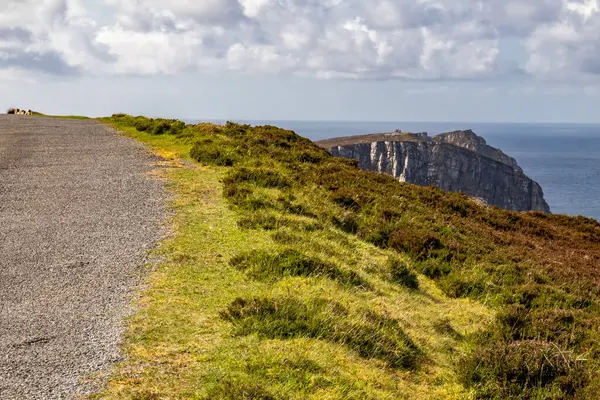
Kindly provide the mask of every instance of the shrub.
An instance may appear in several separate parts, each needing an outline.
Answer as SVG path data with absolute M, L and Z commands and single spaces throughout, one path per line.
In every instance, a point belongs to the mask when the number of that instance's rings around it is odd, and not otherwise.
M 574 398 L 580 388 L 584 388 L 589 383 L 590 375 L 585 361 L 574 356 L 572 352 L 564 350 L 549 342 L 539 341 L 515 341 L 511 342 L 493 341 L 475 351 L 468 359 L 464 360 L 459 368 L 465 384 L 478 390 L 482 398 L 498 399 L 519 398 L 553 398 L 557 399 Z
M 485 293 L 486 289 L 485 282 L 483 282 L 476 276 L 471 276 L 465 273 L 463 274 L 452 274 L 448 275 L 439 281 L 441 287 L 446 295 L 453 298 L 477 298 Z
M 139 117 L 134 120 L 133 126 L 134 126 L 136 130 L 143 132 L 149 131 L 151 129 L 152 125 L 151 120 L 145 118 Z
M 296 157 L 297 161 L 301 162 L 302 163 L 308 163 L 315 164 L 320 162 L 323 160 L 324 156 L 323 152 L 319 151 L 303 151 L 299 153 L 298 153 Z
M 232 185 L 226 184 L 223 191 L 225 196 L 229 201 L 232 204 L 236 206 L 241 210 L 250 212 L 249 217 L 253 213 L 269 209 L 273 209 L 277 207 L 276 202 L 272 199 L 247 187 L 243 187 L 238 185 Z
M 142 117 L 141 116 L 135 117 L 123 114 L 115 114 L 110 118 L 122 126 L 132 127 L 141 132 L 148 132 L 155 135 L 170 134 L 179 134 L 186 128 L 186 124 L 182 121 L 166 119 L 157 119 Z
M 430 258 L 417 263 L 417 270 L 422 274 L 432 279 L 438 279 L 447 275 L 452 272 L 452 266 L 449 262 L 437 259 L 432 259 Z
M 389 245 L 394 249 L 408 253 L 416 259 L 421 260 L 426 259 L 433 251 L 443 249 L 444 246 L 440 240 L 434 235 L 418 230 L 407 228 L 399 228 L 392 232 L 389 237 Z
M 513 340 L 517 341 L 522 340 L 539 340 L 551 342 L 561 346 L 578 347 L 589 338 L 584 325 L 580 320 L 584 314 L 576 310 L 553 309 L 529 310 L 521 305 L 513 305 L 503 310 L 497 315 L 497 319 L 499 327 L 499 333 L 504 340 L 509 341 Z
M 360 205 L 358 203 L 355 199 L 347 195 L 338 195 L 333 198 L 334 203 L 335 203 L 345 208 L 356 210 L 360 209 Z
M 237 163 L 240 157 L 239 153 L 237 152 L 229 146 L 224 145 L 224 143 L 215 141 L 211 139 L 204 139 L 204 140 L 196 142 L 190 150 L 190 156 L 197 161 L 205 165 L 226 166 L 232 166 Z
M 307 205 L 296 203 L 291 203 L 285 200 L 280 198 L 280 202 L 281 202 L 285 212 L 297 215 L 304 216 L 312 218 L 317 218 L 319 217 L 306 206 Z
M 245 202 L 247 198 L 252 196 L 255 192 L 251 189 L 240 185 L 225 184 L 223 189 L 223 193 L 226 198 L 236 205 L 240 205 Z
M 247 124 L 240 124 L 229 121 L 227 121 L 224 127 L 223 133 L 229 136 L 245 136 L 251 128 L 251 126 Z
M 171 123 L 165 120 L 161 120 L 154 124 L 154 125 L 151 133 L 155 135 L 161 135 L 166 133 L 170 131 L 171 127 Z
M 290 186 L 289 181 L 281 175 L 278 171 L 261 168 L 254 168 L 240 167 L 242 168 L 237 168 L 231 171 L 225 179 L 225 185 L 231 185 L 246 182 L 252 183 L 260 187 L 269 188 L 285 188 Z
M 388 248 L 389 246 L 390 234 L 389 230 L 384 227 L 381 229 L 376 229 L 364 235 L 364 239 L 365 241 L 374 245 L 381 248 Z

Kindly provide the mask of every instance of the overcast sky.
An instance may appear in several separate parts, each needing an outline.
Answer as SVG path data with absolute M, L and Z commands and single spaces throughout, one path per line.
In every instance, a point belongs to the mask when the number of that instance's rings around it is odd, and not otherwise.
M 17 107 L 57 114 L 107 115 L 116 112 L 184 118 L 338 120 L 560 122 L 600 122 L 600 0 L 155 0 L 0 0 L 0 107 Z

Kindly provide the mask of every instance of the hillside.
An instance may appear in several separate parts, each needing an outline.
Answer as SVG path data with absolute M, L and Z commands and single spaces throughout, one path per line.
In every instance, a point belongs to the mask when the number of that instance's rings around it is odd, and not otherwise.
M 399 182 L 391 177 L 359 170 L 354 160 L 338 158 L 295 133 L 270 126 L 186 124 L 172 120 L 155 120 L 119 114 L 103 120 L 146 144 L 165 159 L 156 173 L 168 182 L 173 194 L 173 234 L 158 251 L 159 266 L 152 274 L 131 323 L 125 349 L 128 358 L 116 371 L 101 398 L 301 399 L 460 399 L 593 399 L 600 390 L 600 223 L 591 219 L 533 212 L 517 213 L 481 205 L 464 195 Z

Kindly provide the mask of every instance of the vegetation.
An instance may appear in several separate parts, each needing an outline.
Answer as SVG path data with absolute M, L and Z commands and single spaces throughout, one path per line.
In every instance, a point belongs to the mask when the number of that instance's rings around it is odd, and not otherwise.
M 418 282 L 416 274 L 410 270 L 406 263 L 400 260 L 394 258 L 389 261 L 391 277 L 393 281 L 412 289 L 418 289 Z
M 350 315 L 349 311 L 339 303 L 318 299 L 312 299 L 306 304 L 294 298 L 273 299 L 266 298 L 246 300 L 238 297 L 222 315 L 225 319 L 233 322 L 236 327 L 236 334 L 243 335 L 255 333 L 262 337 L 286 339 L 298 337 L 310 337 L 344 344 L 355 350 L 360 356 L 370 358 L 379 358 L 385 361 L 392 367 L 397 368 L 412 369 L 416 367 L 419 349 L 400 327 L 399 321 L 366 310 L 358 315 Z
M 169 169 L 163 172 L 174 192 L 174 234 L 159 251 L 166 260 L 152 275 L 138 314 L 132 320 L 127 350 L 129 359 L 112 379 L 105 397 L 164 398 L 361 398 L 593 399 L 600 390 L 600 268 L 600 224 L 592 219 L 535 213 L 516 213 L 481 205 L 466 196 L 397 182 L 393 178 L 358 170 L 355 161 L 336 158 L 295 133 L 270 126 L 253 127 L 231 123 L 187 125 L 178 121 L 120 115 L 105 120 L 170 158 Z
M 289 249 L 276 254 L 270 254 L 264 251 L 259 251 L 255 250 L 251 252 L 239 255 L 231 259 L 231 264 L 235 267 L 241 270 L 247 271 L 248 275 L 254 278 L 261 279 L 278 279 L 287 276 L 302 276 L 306 277 L 315 276 L 324 276 L 340 282 L 346 284 L 364 287 L 368 285 L 357 273 L 351 270 L 347 271 L 342 271 L 338 267 L 331 263 L 325 262 L 320 259 L 306 256 L 296 250 Z

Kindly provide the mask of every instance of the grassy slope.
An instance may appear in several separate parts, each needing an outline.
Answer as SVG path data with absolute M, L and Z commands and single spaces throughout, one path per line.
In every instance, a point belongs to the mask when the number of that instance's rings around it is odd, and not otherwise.
M 173 236 L 157 251 L 165 259 L 151 275 L 137 315 L 132 318 L 126 348 L 129 360 L 118 368 L 102 398 L 416 398 L 460 398 L 471 397 L 500 398 L 584 398 L 593 392 L 597 368 L 597 294 L 600 226 L 590 220 L 538 214 L 518 214 L 480 206 L 463 196 L 398 183 L 385 177 L 359 171 L 347 161 L 334 159 L 313 145 L 287 131 L 232 125 L 222 127 L 206 124 L 188 126 L 172 121 L 152 121 L 121 116 L 107 120 L 169 160 L 157 173 L 166 179 L 174 194 Z M 415 289 L 413 269 L 421 272 Z M 191 160 L 190 151 L 203 165 Z
M 460 334 L 467 334 L 483 327 L 490 318 L 490 311 L 470 300 L 446 298 L 427 278 L 420 277 L 421 289 L 416 291 L 390 284 L 374 276 L 373 283 L 377 290 L 349 289 L 327 279 L 290 277 L 274 283 L 254 281 L 227 264 L 230 258 L 251 249 L 279 249 L 286 247 L 274 241 L 268 231 L 242 229 L 237 226 L 238 214 L 230 209 L 222 194 L 222 181 L 228 167 L 203 167 L 194 163 L 179 163 L 178 159 L 189 160 L 189 145 L 181 145 L 174 136 L 157 136 L 128 129 L 127 134 L 149 145 L 158 154 L 169 160 L 166 167 L 156 172 L 165 178 L 174 194 L 173 237 L 164 242 L 158 253 L 165 256 L 165 261 L 151 275 L 148 288 L 140 301 L 140 311 L 131 321 L 127 349 L 130 360 L 120 367 L 103 398 L 136 397 L 182 397 L 215 398 L 242 392 L 270 392 L 274 397 L 305 398 L 398 398 L 418 390 L 428 398 L 447 398 L 465 391 L 456 381 L 451 368 L 452 348 L 461 349 L 461 343 L 451 335 L 435 333 L 435 325 L 447 320 Z M 336 301 L 350 308 L 367 308 L 384 312 L 403 321 L 403 326 L 430 358 L 416 374 L 390 369 L 381 361 L 362 358 L 344 346 L 313 339 L 262 340 L 255 336 L 232 337 L 232 326 L 219 315 L 234 299 L 248 294 L 259 296 L 292 296 L 309 301 L 315 297 Z M 353 265 L 366 276 L 373 276 L 366 270 L 383 268 L 391 252 L 376 248 L 340 231 L 329 230 L 308 235 L 300 246 L 306 254 L 320 254 L 311 241 L 327 248 L 333 263 Z

